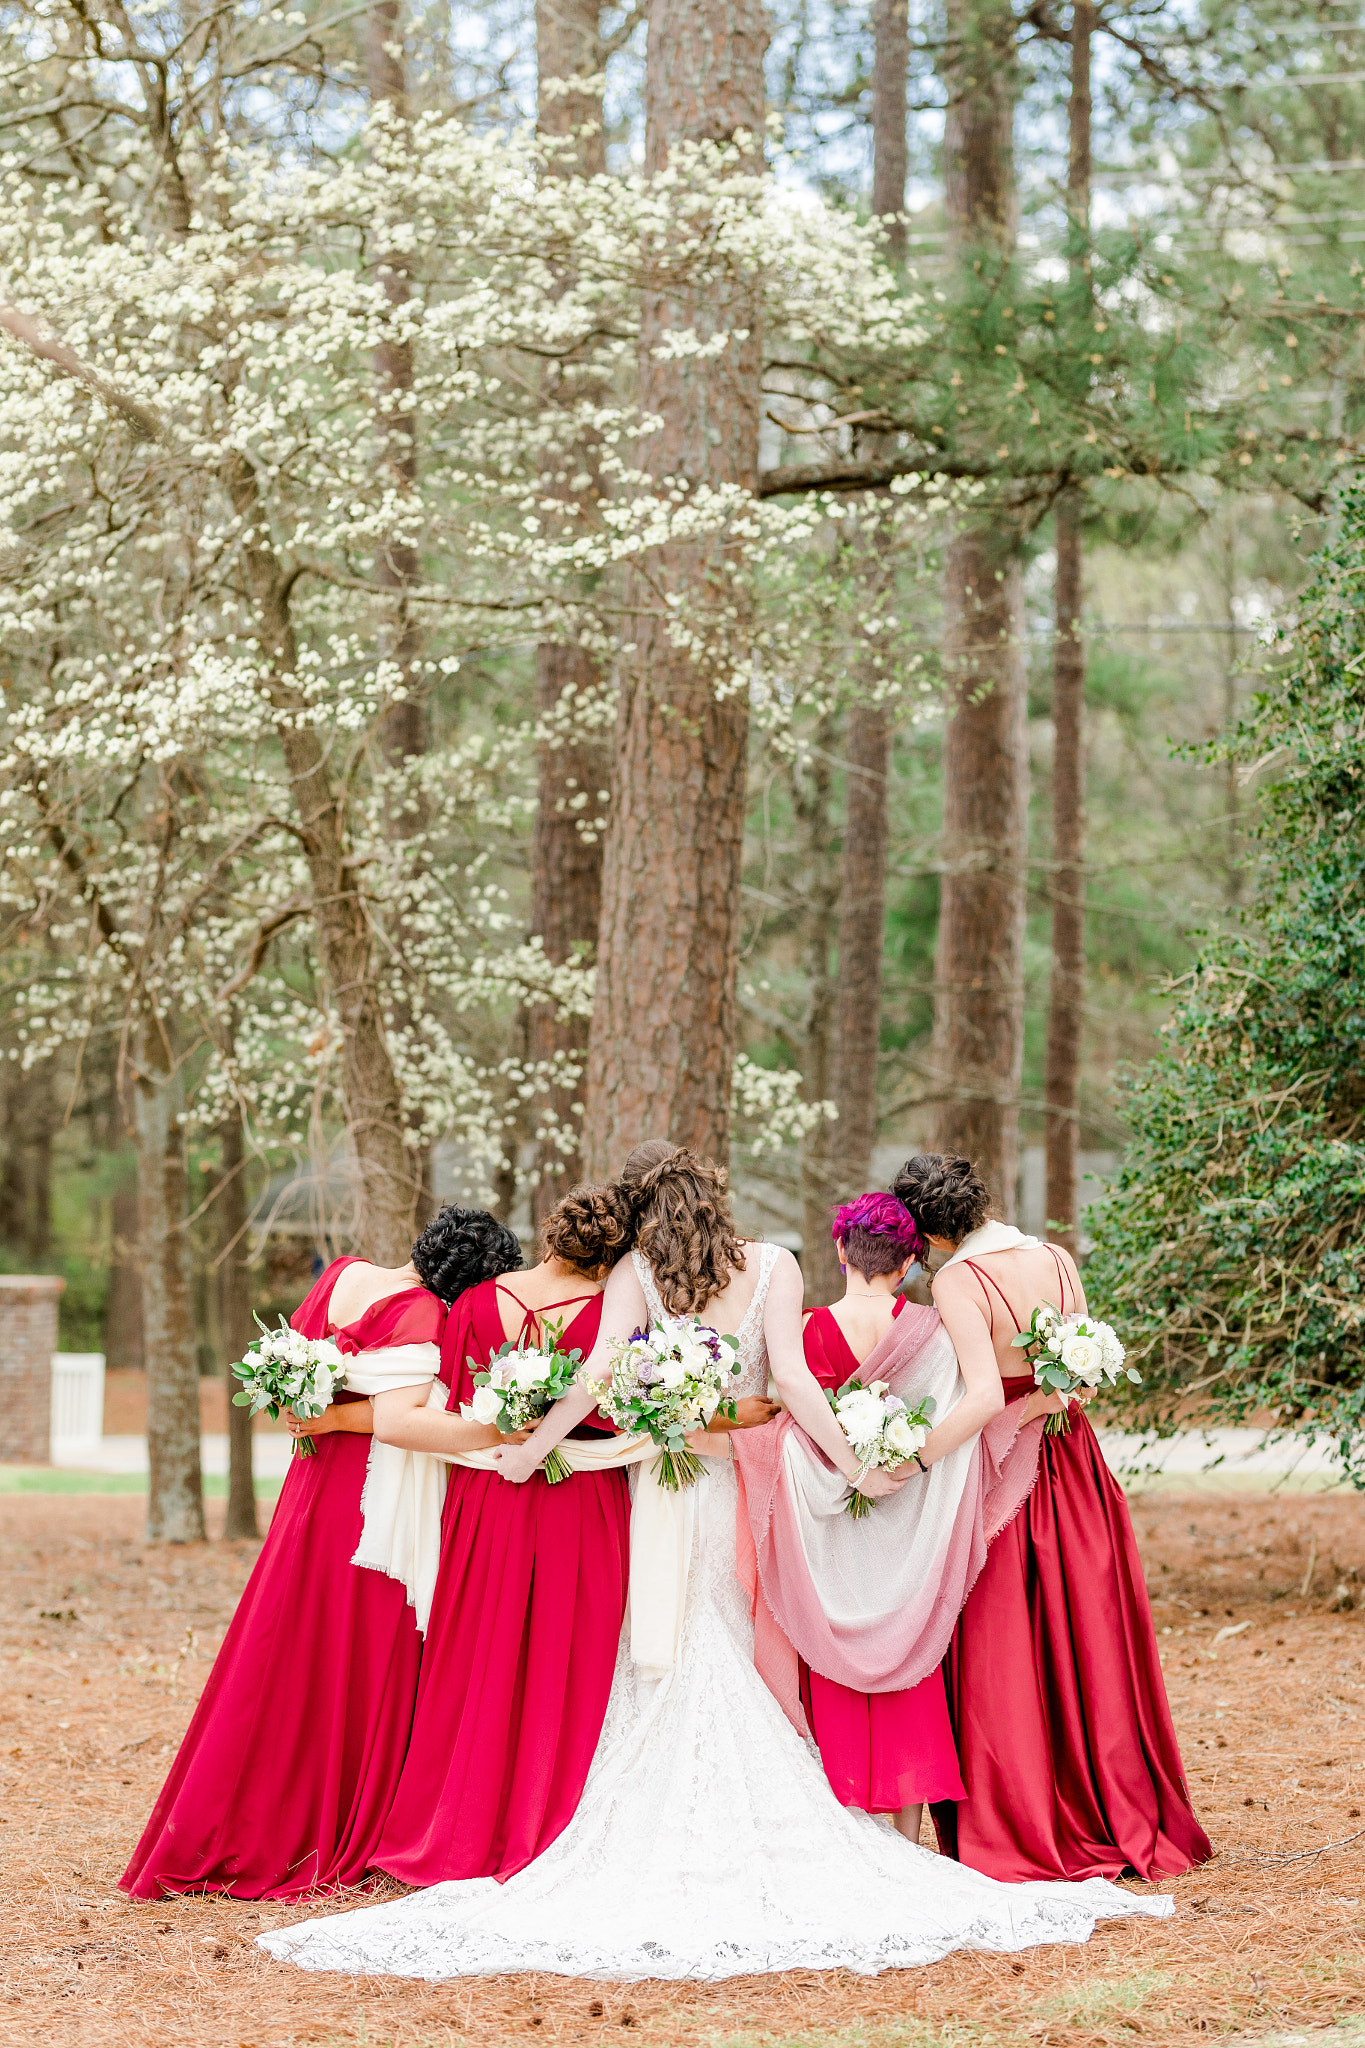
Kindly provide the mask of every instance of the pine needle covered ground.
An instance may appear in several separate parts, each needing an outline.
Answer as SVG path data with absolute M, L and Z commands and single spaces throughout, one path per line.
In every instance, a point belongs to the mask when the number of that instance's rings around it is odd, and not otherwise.
M 0 2033 L 18 2048 L 290 2048 L 297 2043 L 433 2048 L 513 2037 L 595 2044 L 621 2035 L 665 2044 L 776 2042 L 1073 2048 L 1295 2035 L 1365 2011 L 1365 1614 L 1328 1610 L 1338 1584 L 1365 1579 L 1365 1521 L 1353 1496 L 1187 1496 L 1162 1492 L 1135 1504 L 1177 1718 L 1196 1803 L 1219 1852 L 1213 1865 L 1172 1885 L 1179 1907 L 1171 1923 L 1103 1926 L 1087 1948 L 1039 1950 L 1018 1959 L 960 1956 L 930 1969 L 871 1978 L 805 1973 L 705 1987 L 595 1985 L 545 1977 L 436 1986 L 312 1977 L 272 1963 L 251 1945 L 256 1933 L 308 1910 L 198 1900 L 132 1905 L 115 1888 L 253 1560 L 254 1545 L 151 1549 L 142 1544 L 140 1499 L 0 1496 L 0 1767 Z

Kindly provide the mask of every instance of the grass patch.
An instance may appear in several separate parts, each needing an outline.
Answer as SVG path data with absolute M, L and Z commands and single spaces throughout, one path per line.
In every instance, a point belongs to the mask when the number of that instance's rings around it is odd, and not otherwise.
M 147 1474 L 82 1472 L 76 1469 L 0 1467 L 0 1495 L 146 1495 Z M 277 1477 L 258 1477 L 254 1484 L 257 1499 L 272 1500 L 278 1497 L 283 1481 Z M 225 1498 L 228 1491 L 228 1479 L 221 1475 L 206 1475 L 202 1481 L 205 1498 Z

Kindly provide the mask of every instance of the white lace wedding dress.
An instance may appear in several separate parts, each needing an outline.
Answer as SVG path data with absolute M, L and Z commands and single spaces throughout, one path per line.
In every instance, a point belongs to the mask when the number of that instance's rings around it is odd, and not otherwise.
M 448 1882 L 383 1905 L 337 1913 L 260 1936 L 261 1946 L 310 1970 L 396 1975 L 425 1979 L 538 1971 L 600 1979 L 718 1979 L 801 1968 L 875 1971 L 930 1963 L 956 1948 L 1012 1952 L 1040 1944 L 1087 1940 L 1099 1916 L 1171 1913 L 1169 1897 L 1135 1897 L 1106 1882 L 1000 1884 L 904 1840 L 885 1822 L 838 1804 L 815 1750 L 799 1738 L 755 1671 L 749 1602 L 736 1577 L 736 1482 L 731 1464 L 715 1459 L 698 1485 L 698 1513 L 680 1650 L 672 1672 L 654 1687 L 639 1683 L 623 1647 L 597 1752 L 575 1820 L 541 1857 L 503 1885 L 489 1879 Z M 776 1248 L 762 1246 L 757 1290 L 739 1333 L 743 1394 L 766 1392 L 769 1369 L 761 1324 Z M 651 1313 L 659 1307 L 650 1272 L 636 1254 Z

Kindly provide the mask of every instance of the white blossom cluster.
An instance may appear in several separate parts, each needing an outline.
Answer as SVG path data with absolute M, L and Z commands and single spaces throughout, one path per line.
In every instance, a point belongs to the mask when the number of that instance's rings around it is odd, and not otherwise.
M 720 539 L 753 601 L 669 615 L 669 631 L 729 688 L 744 690 L 779 746 L 801 706 L 858 686 L 899 701 L 929 688 L 913 662 L 876 654 L 894 638 L 895 611 L 878 599 L 851 621 L 819 571 L 862 517 L 854 500 L 769 501 L 649 472 L 652 425 L 636 405 L 642 303 L 650 296 L 707 305 L 706 331 L 680 324 L 654 345 L 661 358 L 715 357 L 759 329 L 770 396 L 791 429 L 822 424 L 826 367 L 845 349 L 892 360 L 923 342 L 919 310 L 881 262 L 877 229 L 776 192 L 733 151 L 698 145 L 657 177 L 548 178 L 538 145 L 432 115 L 406 130 L 382 108 L 353 148 L 312 163 L 227 137 L 193 154 L 188 228 L 167 232 L 146 199 L 157 181 L 136 140 L 86 178 L 38 176 L 23 149 L 0 159 L 0 300 L 22 310 L 40 344 L 0 333 L 0 638 L 10 658 L 0 745 L 1 906 L 12 934 L 5 993 L 24 1059 L 154 1021 L 206 1127 L 235 1100 L 259 1146 L 312 1151 L 341 1115 L 347 1042 L 320 954 L 314 836 L 333 827 L 356 892 L 410 1145 L 450 1135 L 493 1175 L 529 1112 L 552 1137 L 551 1064 L 508 1057 L 508 1021 L 530 1002 L 588 1015 L 592 972 L 547 960 L 515 884 L 533 804 L 536 742 L 607 732 L 639 609 L 668 603 L 652 566 L 666 543 Z M 537 720 L 522 687 L 490 688 L 546 636 L 579 640 L 600 658 L 604 681 Z M 738 1062 L 736 1106 L 755 1152 L 788 1144 L 829 1110 L 799 1101 L 799 1077 Z M 939 525 L 952 493 L 931 479 L 876 515 L 908 558 Z M 402 758 L 385 739 L 397 711 L 415 697 L 432 723 L 427 750 Z M 588 838 L 605 827 L 603 792 L 587 790 L 574 813 Z M 316 783 L 305 790 L 288 761 L 300 735 L 315 743 Z M 375 366 L 385 351 L 411 361 L 410 387 L 386 387 Z M 398 461 L 412 439 L 415 482 Z

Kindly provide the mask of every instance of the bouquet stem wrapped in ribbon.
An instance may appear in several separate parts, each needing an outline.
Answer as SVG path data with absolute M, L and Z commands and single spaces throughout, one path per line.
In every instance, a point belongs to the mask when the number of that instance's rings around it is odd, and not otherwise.
M 708 1425 L 718 1411 L 735 1418 L 734 1400 L 725 1398 L 726 1382 L 740 1371 L 737 1339 L 703 1325 L 697 1317 L 666 1317 L 613 1346 L 610 1381 L 601 1389 L 600 1406 L 623 1432 L 646 1432 L 661 1449 L 656 1474 L 663 1488 L 673 1492 L 692 1485 L 704 1474 L 705 1465 L 686 1444 L 690 1432 Z
M 232 1396 L 234 1405 L 249 1407 L 253 1415 L 265 1411 L 275 1420 L 285 1411 L 303 1420 L 316 1420 L 330 1405 L 336 1384 L 345 1377 L 346 1359 L 332 1339 L 307 1339 L 282 1320 L 275 1330 L 256 1320 L 263 1335 L 249 1347 L 246 1357 L 230 1368 L 244 1388 Z M 314 1456 L 316 1447 L 311 1437 L 296 1438 L 294 1450 L 298 1456 Z
M 566 1351 L 560 1346 L 563 1324 L 546 1323 L 541 1346 L 522 1346 L 510 1341 L 503 1344 L 484 1370 L 473 1372 L 475 1395 L 466 1412 L 477 1422 L 494 1425 L 502 1434 L 534 1426 L 575 1383 L 582 1364 L 582 1353 L 577 1349 Z M 570 1477 L 572 1469 L 557 1446 L 546 1456 L 541 1469 L 548 1484 L 555 1484 Z
M 932 1397 L 923 1398 L 912 1410 L 904 1400 L 890 1392 L 886 1381 L 875 1380 L 866 1386 L 855 1376 L 836 1391 L 826 1389 L 826 1397 L 840 1426 L 866 1471 L 874 1467 L 892 1470 L 915 1456 L 925 1442 L 936 1403 Z M 847 1501 L 845 1511 L 855 1519 L 868 1515 L 875 1504 L 872 1499 L 855 1488 Z
M 1126 1350 L 1111 1326 L 1087 1313 L 1064 1315 L 1061 1309 L 1045 1301 L 1034 1310 L 1029 1328 L 1012 1338 L 1012 1347 L 1023 1349 L 1033 1364 L 1035 1384 L 1041 1389 L 1059 1394 L 1063 1412 L 1047 1414 L 1044 1423 L 1045 1434 L 1064 1434 L 1071 1430 L 1067 1407 L 1078 1391 L 1115 1385 L 1121 1376 L 1138 1385 L 1142 1376 L 1126 1364 Z

